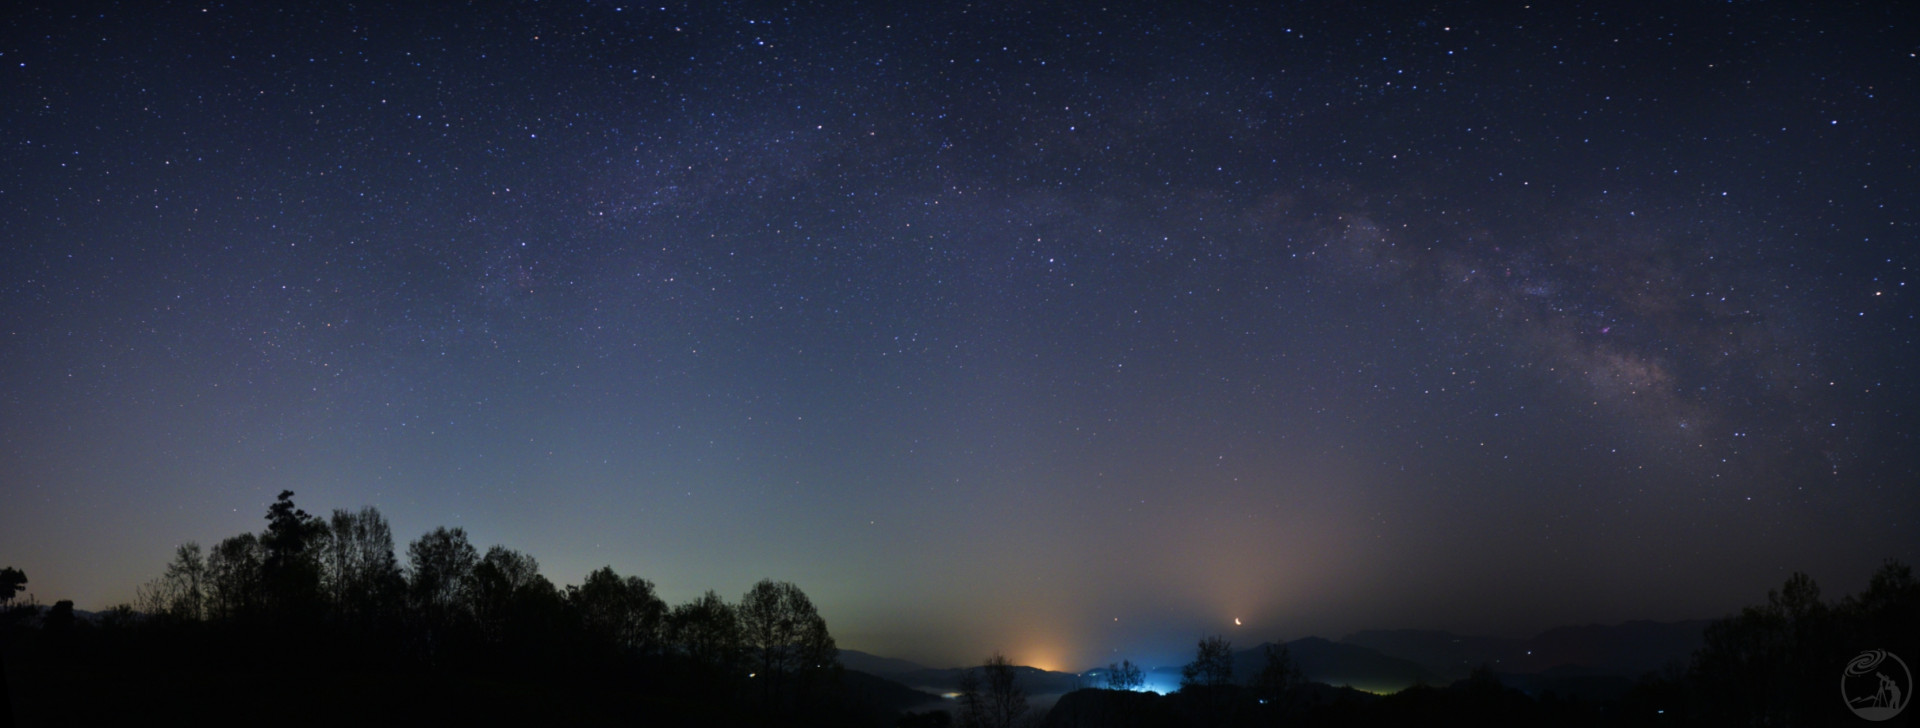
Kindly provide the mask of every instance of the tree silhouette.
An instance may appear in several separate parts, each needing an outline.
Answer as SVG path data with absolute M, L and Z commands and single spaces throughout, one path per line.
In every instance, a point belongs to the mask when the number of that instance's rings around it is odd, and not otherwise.
M 763 686 L 763 699 L 769 699 L 781 680 L 802 671 L 838 667 L 837 648 L 822 619 L 808 597 L 793 583 L 762 580 L 743 596 L 738 611 L 742 629 L 743 646 Z
M 207 566 L 199 545 L 193 541 L 177 547 L 173 561 L 169 562 L 161 576 L 136 589 L 136 602 L 146 615 L 186 621 L 197 621 L 202 619 L 206 610 Z
M 1797 724 L 1811 720 L 1818 696 L 1809 693 L 1809 687 L 1826 676 L 1816 672 L 1843 659 L 1822 654 L 1832 651 L 1831 612 L 1821 600 L 1818 586 L 1807 574 L 1794 572 L 1779 590 L 1769 591 L 1767 605 L 1745 608 L 1739 615 L 1714 622 L 1705 630 L 1702 648 L 1695 655 L 1694 678 L 1709 712 L 1738 723 Z
M 349 623 L 364 626 L 373 620 L 394 610 L 407 585 L 396 559 L 391 529 L 376 508 L 366 507 L 356 512 L 336 508 L 331 516 L 323 566 L 323 580 L 328 598 L 339 615 Z
M 1289 649 L 1284 643 L 1267 643 L 1263 649 L 1265 660 L 1263 667 L 1255 681 L 1255 687 L 1261 699 L 1273 705 L 1286 704 L 1294 693 L 1305 681 L 1303 674 L 1293 663 Z
M 586 580 L 578 587 L 569 587 L 569 602 L 574 605 L 588 631 L 609 644 L 644 655 L 658 652 L 665 623 L 666 605 L 655 595 L 654 584 L 637 576 L 620 577 L 609 567 L 604 567 L 589 574 Z
M 226 619 L 243 619 L 256 612 L 261 602 L 262 565 L 265 554 L 255 534 L 245 533 L 225 539 L 214 547 L 207 559 L 207 577 L 212 617 Z
M 811 601 L 795 584 L 761 580 L 733 606 L 713 592 L 668 611 L 649 581 L 601 568 L 561 596 L 532 556 L 498 545 L 479 556 L 462 529 L 437 528 L 410 544 L 405 574 L 394 563 L 391 531 L 375 509 L 337 510 L 326 525 L 296 509 L 286 491 L 269 510 L 267 530 L 224 539 L 204 553 L 195 542 L 183 543 L 145 595 L 148 614 L 209 622 L 189 629 L 167 619 L 145 619 L 124 605 L 99 612 L 83 624 L 68 599 L 46 610 L 13 602 L 28 580 L 16 567 L 0 568 L 0 626 L 10 637 L 38 623 L 44 635 L 8 644 L 58 660 L 71 679 L 37 700 L 66 709 L 103 689 L 124 689 L 128 665 L 175 659 L 200 669 L 292 671 L 315 691 L 342 688 L 328 673 L 367 663 L 368 648 L 392 638 L 427 650 L 398 650 L 379 667 L 405 677 L 420 669 L 429 680 L 528 696 L 523 703 L 548 710 L 557 698 L 599 679 L 621 696 L 557 722 L 605 723 L 634 718 L 670 724 L 851 724 L 814 679 L 838 669 L 835 643 Z M 1423 722 L 1487 725 L 1634 725 L 1692 717 L 1708 724 L 1825 724 L 1840 708 L 1831 691 L 1834 667 L 1866 645 L 1914 655 L 1920 584 L 1908 567 L 1891 560 L 1873 575 L 1865 591 L 1835 603 L 1825 602 L 1815 581 L 1797 572 L 1760 604 L 1711 625 L 1686 677 L 1644 678 L 1627 696 L 1588 708 L 1547 691 L 1538 700 L 1508 687 L 1485 666 L 1448 688 L 1415 687 L 1390 696 L 1323 699 L 1324 685 L 1302 700 L 1302 676 L 1284 644 L 1263 644 L 1266 662 L 1249 689 L 1234 686 L 1232 645 L 1220 636 L 1202 638 L 1177 695 L 1166 696 L 1080 691 L 1075 716 L 1148 716 L 1129 725 L 1409 724 Z M 980 667 L 962 672 L 956 718 L 964 726 L 1011 726 L 1029 715 L 1018 669 L 997 652 Z M 1143 684 L 1143 670 L 1129 660 L 1108 666 L 1107 687 L 1126 692 Z M 759 708 L 730 704 L 750 677 L 761 681 Z M 357 628 L 354 615 L 394 615 L 370 634 Z M 143 680 L 206 682 L 186 669 Z M 254 707 L 288 704 L 285 691 L 260 694 Z M 333 619 L 287 624 L 288 615 L 329 614 Z M 902 719 L 908 721 L 945 724 L 945 712 Z M 314 639 L 294 641 L 286 627 L 298 627 Z M 580 647 L 608 646 L 581 659 Z
M 320 545 L 328 537 L 326 524 L 296 507 L 292 500 L 294 492 L 283 490 L 269 509 L 266 518 L 268 526 L 259 539 L 264 555 L 261 565 L 261 576 L 266 602 L 273 612 L 282 617 L 310 617 L 319 604 L 320 586 Z
M 1112 690 L 1132 691 L 1137 690 L 1144 684 L 1142 671 L 1140 667 L 1129 660 L 1123 660 L 1122 662 L 1109 665 L 1106 677 L 1107 687 Z
M 1011 728 L 1028 709 L 1025 693 L 1018 683 L 1018 676 L 1014 667 L 1003 654 L 996 652 L 981 665 L 984 681 L 983 709 L 980 724 L 986 728 Z
M 1730 724 L 1816 724 L 1829 719 L 1837 709 L 1830 690 L 1835 667 L 1865 648 L 1883 648 L 1895 654 L 1920 652 L 1920 590 L 1910 568 L 1897 561 L 1888 561 L 1870 578 L 1867 590 L 1832 605 L 1822 601 L 1818 584 L 1806 574 L 1796 572 L 1777 590 L 1769 590 L 1766 604 L 1746 608 L 1706 627 L 1702 647 L 1696 652 L 1686 681 L 1696 709 L 1710 722 Z
M 314 706 L 318 722 L 332 697 L 354 702 L 357 715 L 389 715 L 400 700 L 353 675 L 376 674 L 462 692 L 488 690 L 523 712 L 494 713 L 472 701 L 452 702 L 448 722 L 500 722 L 539 714 L 549 722 L 599 724 L 637 720 L 670 724 L 876 725 L 901 697 L 865 681 L 828 692 L 825 677 L 837 674 L 837 649 L 814 605 L 796 585 L 763 580 L 734 606 L 712 591 L 670 612 L 647 580 L 600 569 L 563 593 L 542 575 L 533 556 L 499 545 L 477 554 L 463 529 L 435 528 L 409 544 L 404 572 L 394 557 L 392 530 L 376 509 L 336 510 L 324 522 L 296 508 L 289 491 L 268 508 L 266 529 L 222 539 L 207 550 L 186 542 L 142 593 L 144 616 L 125 606 L 106 610 L 80 625 L 69 600 L 44 613 L 38 605 L 0 609 L 0 630 L 10 636 L 39 627 L 24 643 L 34 659 L 55 658 L 62 673 L 30 687 L 37 715 L 83 703 L 103 690 L 170 696 L 205 695 L 236 680 L 247 687 L 215 701 L 175 697 L 137 710 L 190 721 L 211 708 L 214 724 L 237 715 L 270 715 L 288 705 Z M 0 570 L 0 604 L 13 605 L 27 577 L 10 566 Z M 84 723 L 130 723 L 129 707 L 79 711 Z M 762 701 L 738 702 L 751 673 L 766 679 Z M 164 664 L 170 669 L 136 674 L 125 666 Z M 605 698 L 569 702 L 583 690 Z
M 1198 644 L 1196 659 L 1182 668 L 1182 688 L 1198 687 L 1220 687 L 1232 684 L 1233 674 L 1231 643 L 1218 635 L 1202 639 Z
M 28 581 L 24 572 L 16 568 L 10 566 L 0 569 L 0 606 L 9 605 L 17 594 L 23 590 Z
M 522 616 L 529 611 L 528 602 L 554 591 L 553 585 L 540 575 L 537 561 L 529 555 L 497 545 L 490 548 L 471 572 L 469 589 L 476 618 L 486 638 L 495 642 L 504 640 L 508 629 L 517 616 Z
M 409 562 L 409 598 L 428 628 L 424 636 L 428 651 L 433 653 L 435 644 L 447 632 L 459 626 L 471 613 L 467 588 L 470 575 L 478 560 L 477 553 L 469 542 L 463 529 L 439 527 L 411 543 L 408 548 Z
M 1847 633 L 1843 637 L 1856 646 L 1887 649 L 1901 655 L 1920 654 L 1920 620 L 1914 617 L 1920 614 L 1920 580 L 1916 580 L 1911 568 L 1897 561 L 1888 560 L 1870 578 L 1866 590 L 1842 601 L 1838 610 L 1847 623 Z
M 203 617 L 207 591 L 207 569 L 200 545 L 190 541 L 178 547 L 174 559 L 166 568 L 163 578 L 168 585 L 169 597 L 167 613 L 175 618 L 196 621 Z
M 968 668 L 961 673 L 958 684 L 957 709 L 957 724 L 963 728 L 980 728 L 983 724 L 986 711 L 986 701 L 982 692 L 980 678 L 976 670 Z
M 417 605 L 430 609 L 449 612 L 465 608 L 467 601 L 466 586 L 471 572 L 479 559 L 463 528 L 438 527 L 409 544 L 409 587 Z
M 127 629 L 139 623 L 139 616 L 131 605 L 122 603 L 110 607 L 96 614 L 97 623 L 104 629 L 111 630 Z
M 675 607 L 668 617 L 669 639 L 681 653 L 702 664 L 720 668 L 732 668 L 740 658 L 741 649 L 740 626 L 735 608 L 710 589 L 697 600 Z
M 63 632 L 71 631 L 76 625 L 76 619 L 74 611 L 74 603 L 70 600 L 59 600 L 48 610 L 43 618 L 43 625 L 48 631 Z
M 1218 725 L 1237 701 L 1232 684 L 1233 670 L 1231 644 L 1221 636 L 1210 636 L 1199 641 L 1195 660 L 1182 667 L 1181 699 L 1198 713 L 1194 716 L 1200 725 Z
M 19 604 L 14 603 L 15 596 L 23 590 L 28 581 L 24 571 L 12 567 L 0 568 L 0 631 L 12 625 L 19 624 L 38 616 L 38 606 L 30 602 Z

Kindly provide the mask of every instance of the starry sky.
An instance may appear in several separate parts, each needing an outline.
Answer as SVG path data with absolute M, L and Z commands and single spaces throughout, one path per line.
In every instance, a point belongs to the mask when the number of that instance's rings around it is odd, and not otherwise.
M 1559 624 L 1719 617 L 1801 570 L 1836 595 L 1857 590 L 1885 557 L 1920 562 L 1920 448 L 1915 441 L 1920 11 L 1909 2 L 1402 3 L 707 3 L 650 5 L 552 0 L 430 8 L 334 3 L 154 3 L 14 5 L 0 21 L 0 560 L 26 570 L 37 598 L 105 608 L 160 572 L 174 545 L 260 530 L 267 504 L 284 488 L 309 512 L 376 505 L 403 543 L 440 524 L 533 554 L 560 585 L 603 565 L 651 579 L 670 603 L 775 577 L 805 588 L 843 646 L 942 665 L 978 660 L 994 649 L 1043 668 L 1184 661 L 1199 634 L 1222 632 L 1238 643 L 1401 626 L 1516 636 Z

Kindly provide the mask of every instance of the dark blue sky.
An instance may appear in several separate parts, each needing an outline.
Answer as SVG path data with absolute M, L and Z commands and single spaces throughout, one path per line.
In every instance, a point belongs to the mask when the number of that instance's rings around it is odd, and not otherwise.
M 1403 625 L 1511 635 L 1562 623 L 1720 616 L 1802 569 L 1838 593 L 1856 590 L 1884 557 L 1918 560 L 1915 424 L 1916 102 L 1920 21 L 1910 3 L 1695 2 L 1354 7 L 833 3 L 649 5 L 546 1 L 437 11 L 329 4 L 111 4 L 13 9 L 0 25 L 0 557 L 28 572 L 36 596 L 104 608 L 159 572 L 174 544 L 254 530 L 282 488 L 311 512 L 376 505 L 404 542 L 439 524 L 532 553 L 558 584 L 603 565 L 654 580 L 670 602 L 779 577 L 808 590 L 844 647 L 950 664 L 994 651 L 1047 667 L 1178 660 L 1202 632 L 1253 641 Z

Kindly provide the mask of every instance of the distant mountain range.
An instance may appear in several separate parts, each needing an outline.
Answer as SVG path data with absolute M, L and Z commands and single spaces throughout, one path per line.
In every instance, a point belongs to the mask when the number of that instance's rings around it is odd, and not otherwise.
M 873 655 L 855 650 L 842 650 L 838 653 L 843 668 L 864 672 L 891 680 L 919 690 L 941 693 L 949 693 L 957 691 L 961 676 L 966 668 L 931 668 L 910 661 Z M 1027 666 L 1016 666 L 1015 670 L 1022 687 L 1031 695 L 1063 693 L 1089 686 L 1080 674 L 1049 671 Z
M 926 710 L 942 706 L 945 702 L 941 696 L 923 691 L 910 688 L 897 681 L 874 675 L 858 669 L 848 668 L 840 676 L 841 689 L 858 703 L 878 707 L 892 712 Z
M 1384 694 L 1418 684 L 1445 685 L 1466 677 L 1475 667 L 1488 666 L 1507 684 L 1533 693 L 1550 690 L 1569 696 L 1603 697 L 1624 691 L 1638 675 L 1684 662 L 1701 646 L 1706 619 L 1677 622 L 1632 621 L 1617 625 L 1561 626 L 1524 639 L 1476 637 L 1431 630 L 1374 630 L 1353 633 L 1336 642 L 1311 636 L 1286 643 L 1291 659 L 1309 681 Z M 930 668 L 917 663 L 851 650 L 840 650 L 843 666 L 929 692 L 949 693 L 956 691 L 963 668 Z M 1022 685 L 1030 695 L 1067 693 L 1082 687 L 1104 687 L 1104 668 L 1079 674 L 1018 667 Z M 1235 677 L 1251 681 L 1265 665 L 1264 644 L 1234 652 Z M 1146 676 L 1150 688 L 1168 690 L 1179 684 L 1180 666 L 1166 666 L 1150 669 Z
M 1685 661 L 1701 646 L 1707 619 L 1676 622 L 1632 621 L 1617 625 L 1560 626 L 1530 638 L 1512 639 L 1464 636 L 1442 631 L 1418 630 L 1363 631 L 1348 635 L 1340 641 L 1425 665 L 1445 680 L 1465 677 L 1476 665 L 1489 665 L 1498 673 L 1539 673 L 1558 668 L 1581 668 L 1589 673 L 1635 677 L 1646 672 L 1663 670 L 1672 661 Z
M 1347 685 L 1371 692 L 1393 692 L 1415 684 L 1436 682 L 1439 674 L 1418 662 L 1358 645 L 1331 641 L 1317 637 L 1307 637 L 1286 643 L 1291 661 L 1309 681 L 1338 686 Z M 1251 680 L 1264 669 L 1266 661 L 1263 644 L 1250 649 L 1237 651 L 1234 656 L 1234 674 L 1240 680 Z
M 844 668 L 863 672 L 878 676 L 889 677 L 929 669 L 925 666 L 914 662 L 902 659 L 883 657 L 856 650 L 841 649 L 838 653 L 839 661 Z

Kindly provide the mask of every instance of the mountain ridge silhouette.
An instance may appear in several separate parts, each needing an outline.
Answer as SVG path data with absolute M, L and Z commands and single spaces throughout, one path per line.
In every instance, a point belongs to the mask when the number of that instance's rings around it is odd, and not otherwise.
M 1653 621 L 1633 620 L 1611 625 L 1593 624 L 1555 626 L 1525 639 L 1464 635 L 1442 630 L 1398 629 L 1357 631 L 1335 640 L 1312 635 L 1285 642 L 1291 658 L 1307 680 L 1334 686 L 1350 686 L 1371 692 L 1391 692 L 1417 684 L 1446 685 L 1466 677 L 1475 667 L 1488 666 L 1514 684 L 1531 686 L 1575 682 L 1614 684 L 1686 659 L 1702 644 L 1702 635 L 1710 620 Z M 840 657 L 845 666 L 921 689 L 949 692 L 957 688 L 962 667 L 934 668 L 916 662 L 842 648 Z M 1073 673 L 1018 666 L 1024 687 L 1031 693 L 1067 692 L 1080 687 L 1104 686 L 1104 667 Z M 1257 675 L 1265 663 L 1264 648 L 1270 642 L 1261 642 L 1233 652 L 1235 680 L 1244 683 Z M 1168 686 L 1178 684 L 1181 665 L 1163 665 L 1145 670 L 1153 683 Z

